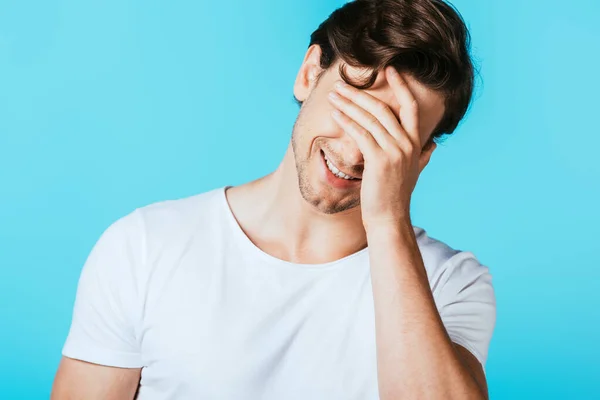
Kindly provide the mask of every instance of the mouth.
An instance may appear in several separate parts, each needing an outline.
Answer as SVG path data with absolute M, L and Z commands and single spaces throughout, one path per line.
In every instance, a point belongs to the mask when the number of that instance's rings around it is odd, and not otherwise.
M 355 184 L 361 181 L 360 178 L 346 173 L 342 171 L 329 159 L 322 149 L 320 152 L 327 175 L 328 181 L 335 184 L 335 186 L 350 186 Z

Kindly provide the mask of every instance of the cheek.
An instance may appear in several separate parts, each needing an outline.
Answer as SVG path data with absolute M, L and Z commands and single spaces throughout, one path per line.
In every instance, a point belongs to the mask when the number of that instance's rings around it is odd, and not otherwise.
M 420 132 L 421 146 L 424 148 L 421 150 L 425 150 L 424 147 L 427 143 L 428 139 L 429 141 L 430 136 L 429 132 L 431 132 L 431 128 L 430 130 L 429 128 L 425 131 Z
M 422 146 L 424 146 L 429 139 L 432 133 L 436 126 L 438 120 L 437 116 L 429 116 L 425 115 L 420 117 L 419 122 L 419 132 Z
M 315 101 L 310 104 L 309 103 L 304 111 L 303 109 L 303 119 L 302 123 L 306 131 L 306 133 L 314 138 L 321 137 L 334 138 L 339 137 L 340 128 L 331 115 L 331 111 L 335 109 L 327 100 L 323 101 L 319 100 L 320 101 Z

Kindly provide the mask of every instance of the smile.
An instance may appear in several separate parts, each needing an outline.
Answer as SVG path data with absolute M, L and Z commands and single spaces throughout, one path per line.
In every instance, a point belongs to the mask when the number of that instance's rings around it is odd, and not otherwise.
M 344 173 L 337 168 L 327 157 L 322 151 L 322 153 L 323 157 L 327 166 L 327 167 L 332 174 L 339 178 L 347 180 L 360 180 L 360 179 L 349 175 Z

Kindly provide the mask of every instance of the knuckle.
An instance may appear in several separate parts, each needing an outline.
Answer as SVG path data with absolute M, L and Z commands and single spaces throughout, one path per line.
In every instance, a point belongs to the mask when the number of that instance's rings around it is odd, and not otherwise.
M 375 126 L 379 125 L 379 121 L 376 116 L 371 115 L 368 119 L 370 126 Z
M 390 154 L 389 159 L 391 163 L 391 164 L 396 165 L 400 162 L 402 161 L 404 155 L 402 151 L 398 148 L 394 148 L 394 149 L 390 151 Z
M 357 127 L 355 126 L 354 128 L 356 133 L 360 136 L 363 137 L 367 137 L 370 135 L 368 131 L 365 129 L 361 127 Z
M 413 154 L 415 153 L 417 148 L 411 139 L 407 139 L 405 145 L 405 151 L 409 154 Z
M 384 103 L 380 101 L 379 100 L 376 104 L 375 109 L 379 112 L 385 112 L 389 110 L 389 107 Z

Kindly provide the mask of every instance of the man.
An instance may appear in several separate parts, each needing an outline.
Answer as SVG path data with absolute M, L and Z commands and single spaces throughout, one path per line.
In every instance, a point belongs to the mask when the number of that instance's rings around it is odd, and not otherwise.
M 182 199 L 166 201 L 139 208 L 112 224 L 101 236 L 87 260 L 80 279 L 72 324 L 53 389 L 53 399 L 265 399 L 269 400 L 322 399 L 487 399 L 487 388 L 483 367 L 495 322 L 495 299 L 489 271 L 469 252 L 455 250 L 410 224 L 410 199 L 419 175 L 429 161 L 439 136 L 452 132 L 467 111 L 473 88 L 473 69 L 468 53 L 468 32 L 456 10 L 439 0 L 355 0 L 335 11 L 314 33 L 294 85 L 294 96 L 301 105 L 289 148 L 276 172 L 239 187 L 224 187 Z

